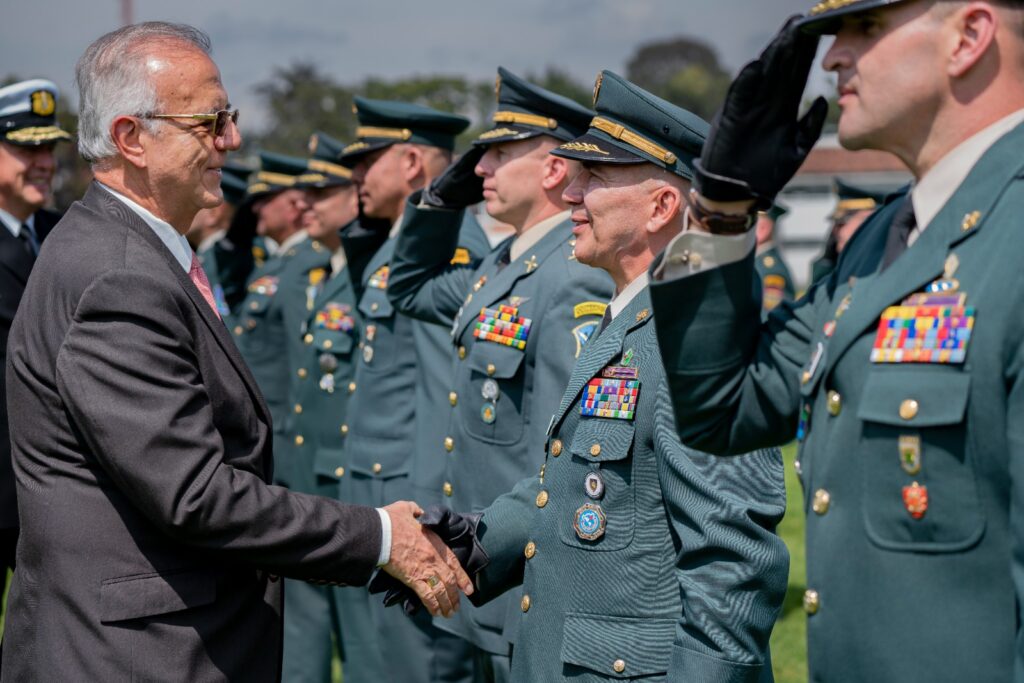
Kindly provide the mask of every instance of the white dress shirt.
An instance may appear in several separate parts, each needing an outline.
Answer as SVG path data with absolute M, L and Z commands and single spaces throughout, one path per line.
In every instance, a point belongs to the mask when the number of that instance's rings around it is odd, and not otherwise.
M 565 211 L 540 221 L 513 239 L 510 249 L 510 261 L 516 261 L 548 234 L 557 226 L 569 218 L 571 212 Z
M 625 309 L 634 298 L 648 286 L 649 282 L 649 274 L 645 271 L 632 281 L 620 292 L 615 295 L 608 305 L 610 318 L 612 320 Z
M 182 267 L 186 273 L 190 271 L 193 254 L 191 247 L 184 236 L 169 224 L 132 200 L 101 183 L 98 183 L 102 188 L 124 204 L 142 218 L 144 222 L 148 225 L 171 252 L 175 259 Z
M 34 223 L 35 214 L 30 215 L 25 221 L 20 221 L 11 214 L 0 208 L 0 221 L 11 233 L 16 238 L 20 236 L 22 223 L 28 224 L 33 231 L 33 233 L 35 228 Z

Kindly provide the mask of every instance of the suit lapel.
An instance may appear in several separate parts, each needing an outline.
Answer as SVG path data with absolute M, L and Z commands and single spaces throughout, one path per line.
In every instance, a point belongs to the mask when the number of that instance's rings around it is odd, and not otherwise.
M 852 302 L 848 313 L 840 318 L 828 350 L 827 369 L 831 369 L 867 328 L 875 326 L 885 308 L 898 304 L 910 294 L 920 291 L 943 274 L 945 262 L 952 247 L 977 233 L 983 226 L 986 218 L 1011 181 L 1022 172 L 1021 149 L 1024 145 L 1024 126 L 1019 126 L 1001 139 L 981 158 L 961 185 L 908 251 L 883 272 L 879 272 L 887 230 L 879 230 L 871 236 L 875 244 L 865 246 L 875 260 L 874 272 L 857 280 L 852 291 Z M 912 249 L 914 257 L 906 256 Z M 883 225 L 888 226 L 891 220 L 886 220 Z
M 269 410 L 248 367 L 240 355 L 223 322 L 215 313 L 178 262 L 149 226 L 130 208 L 94 183 L 83 199 L 84 204 L 96 206 L 101 213 L 115 216 L 152 246 L 163 258 L 174 278 L 186 293 L 199 313 L 200 317 L 209 329 L 242 379 L 263 417 L 269 425 L 271 419 Z
M 477 320 L 479 309 L 484 307 L 493 306 L 507 296 L 518 282 L 536 272 L 541 264 L 557 250 L 571 236 L 572 221 L 564 221 L 554 228 L 526 253 L 516 260 L 509 263 L 500 273 L 496 273 L 496 268 L 492 260 L 488 260 L 488 280 L 478 293 L 473 293 L 472 300 L 457 323 L 453 338 L 458 339 L 469 325 Z M 501 252 L 500 248 L 491 254 Z M 484 269 L 479 270 L 484 275 Z

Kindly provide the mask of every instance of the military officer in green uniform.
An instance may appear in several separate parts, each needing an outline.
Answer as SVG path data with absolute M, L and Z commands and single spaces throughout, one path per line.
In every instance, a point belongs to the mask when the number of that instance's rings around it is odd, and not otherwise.
M 275 254 L 249 275 L 245 297 L 234 312 L 232 332 L 239 350 L 252 371 L 271 411 L 274 427 L 275 481 L 289 485 L 289 444 L 285 435 L 288 412 L 288 389 L 295 353 L 289 351 L 285 340 L 289 330 L 297 330 L 305 310 L 309 271 L 315 268 L 324 268 L 330 253 L 319 243 L 309 240 L 303 228 L 303 216 L 309 209 L 302 177 L 307 171 L 306 159 L 261 152 L 261 168 L 253 176 L 248 189 L 258 235 L 268 237 L 278 244 Z
M 790 272 L 775 242 L 775 230 L 780 219 L 788 213 L 788 208 L 779 203 L 775 203 L 767 210 L 759 213 L 756 226 L 757 247 L 755 263 L 755 267 L 761 280 L 762 290 L 762 311 L 767 314 L 784 300 L 791 300 L 796 296 Z
M 354 293 L 338 231 L 354 221 L 358 214 L 357 189 L 351 181 L 351 170 L 336 163 L 342 144 L 324 133 L 315 133 L 310 140 L 311 157 L 298 182 L 305 187 L 310 210 L 304 214 L 304 225 L 308 240 L 299 245 L 320 258 L 292 258 L 291 265 L 306 261 L 297 274 L 304 290 L 300 301 L 291 301 L 284 317 L 286 329 L 282 340 L 294 371 L 288 383 L 288 413 L 284 426 L 290 448 L 286 458 L 279 457 L 279 468 L 289 468 L 284 478 L 292 490 L 335 498 L 342 468 L 340 426 L 344 421 L 348 395 L 344 388 L 352 376 L 354 351 L 358 338 Z M 332 587 L 287 580 L 285 595 L 282 680 L 330 683 L 333 642 L 342 643 L 341 625 Z M 321 245 L 321 252 L 311 248 L 314 243 Z
M 442 439 L 440 432 L 448 401 L 449 327 L 412 319 L 397 312 L 387 297 L 391 258 L 407 197 L 444 171 L 449 164 L 456 136 L 469 125 L 465 118 L 413 104 L 356 98 L 357 140 L 342 151 L 341 163 L 352 168 L 365 215 L 389 222 L 389 237 L 370 259 L 356 287 L 362 328 L 354 379 L 340 389 L 350 393 L 344 447 L 347 466 L 340 483 L 340 496 L 345 501 L 389 501 L 414 498 L 410 469 L 416 449 L 428 439 Z M 366 681 L 457 681 L 468 675 L 468 662 L 460 650 L 460 639 L 435 628 L 425 612 L 410 620 L 396 610 L 386 611 L 362 589 L 339 589 L 342 612 L 347 683 Z M 467 217 L 448 257 L 450 264 L 470 269 L 490 250 L 485 236 L 475 219 Z M 346 231 L 342 242 L 349 255 L 352 235 Z
M 834 182 L 834 189 L 837 199 L 836 205 L 830 216 L 832 223 L 823 254 L 812 263 L 811 278 L 812 283 L 828 275 L 834 270 L 839 257 L 852 236 L 875 210 L 884 203 L 887 192 L 865 189 L 836 178 Z
M 1021 215 L 1024 207 L 1024 39 L 1019 2 L 830 1 L 818 4 L 797 26 L 790 22 L 762 55 L 737 75 L 700 160 L 690 225 L 654 271 L 665 280 L 652 289 L 656 323 L 682 440 L 695 447 L 722 454 L 799 438 L 799 469 L 806 500 L 808 655 L 811 681 L 1024 681 L 1024 640 L 1019 609 L 1024 588 L 1024 363 Z M 781 304 L 762 325 L 751 292 L 753 237 L 745 231 L 758 205 L 767 205 L 796 171 L 819 134 L 827 109 L 823 99 L 798 118 L 805 77 L 814 61 L 819 34 L 836 34 L 823 65 L 839 77 L 839 141 L 848 148 L 894 152 L 916 179 L 909 191 L 890 198 L 854 235 L 831 275 L 819 281 L 796 304 Z
M 581 168 L 577 162 L 548 154 L 552 149 L 581 135 L 588 128 L 594 112 L 499 68 L 494 126 L 474 141 L 475 148 L 448 171 L 441 182 L 458 194 L 439 208 L 410 204 L 391 264 L 389 297 L 401 312 L 450 327 L 447 414 L 442 417 L 444 432 L 433 442 L 418 442 L 412 475 L 416 498 L 421 504 L 443 502 L 458 510 L 481 510 L 541 465 L 543 453 L 543 426 L 557 407 L 569 375 L 584 344 L 599 325 L 613 286 L 606 273 L 579 263 L 574 255 L 575 237 L 562 191 Z M 508 680 L 510 644 L 506 631 L 512 595 L 478 609 L 466 604 L 454 618 L 435 622 L 473 643 L 476 681 Z M 483 200 L 489 215 L 516 228 L 516 235 L 498 246 L 475 271 L 449 265 L 465 206 Z
M 783 602 L 789 554 L 774 530 L 785 509 L 782 457 L 776 448 L 763 449 L 727 460 L 684 447 L 677 436 L 648 295 L 647 266 L 682 227 L 694 156 L 699 153 L 708 127 L 704 121 L 605 70 L 598 80 L 596 115 L 586 133 L 552 152 L 582 162 L 584 168 L 562 195 L 571 206 L 578 261 L 607 270 L 616 287 L 603 328 L 584 346 L 540 446 L 546 455 L 536 472 L 486 509 L 475 526 L 477 542 L 488 557 L 471 600 L 487 599 L 522 584 L 511 678 L 515 682 L 638 679 L 653 681 L 771 681 L 768 639 Z M 468 534 L 452 536 L 453 525 L 441 534 L 470 569 L 480 568 L 457 550 Z

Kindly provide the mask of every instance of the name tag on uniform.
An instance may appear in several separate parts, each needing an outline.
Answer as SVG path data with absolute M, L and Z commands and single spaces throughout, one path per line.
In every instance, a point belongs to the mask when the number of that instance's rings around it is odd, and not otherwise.
M 870 359 L 875 363 L 932 363 L 957 364 L 964 363 L 975 320 L 975 308 L 966 305 L 966 295 L 958 292 L 922 292 L 910 296 L 899 305 L 887 308 L 882 314 Z
M 521 350 L 525 349 L 531 326 L 532 320 L 518 315 L 518 307 L 506 305 L 501 305 L 496 308 L 482 308 L 474 329 L 473 336 L 478 339 L 498 343 Z

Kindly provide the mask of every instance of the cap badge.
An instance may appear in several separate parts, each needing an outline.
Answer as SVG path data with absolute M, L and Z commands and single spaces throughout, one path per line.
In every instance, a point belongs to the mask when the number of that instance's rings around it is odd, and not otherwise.
M 50 116 L 54 113 L 56 104 L 54 96 L 48 90 L 40 90 L 32 93 L 31 98 L 32 112 L 39 116 Z

